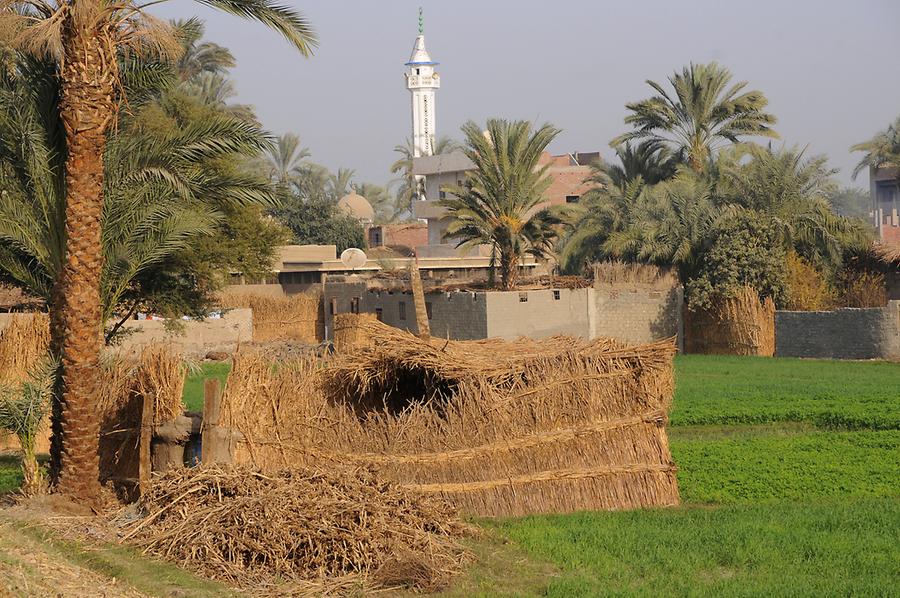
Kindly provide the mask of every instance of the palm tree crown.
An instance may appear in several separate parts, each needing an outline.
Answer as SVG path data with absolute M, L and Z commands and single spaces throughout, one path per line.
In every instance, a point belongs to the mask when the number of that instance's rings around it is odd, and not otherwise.
M 471 120 L 462 127 L 467 146 L 463 151 L 475 166 L 462 187 L 449 188 L 451 195 L 442 202 L 452 220 L 445 235 L 464 248 L 485 244 L 490 245 L 499 261 L 502 284 L 506 290 L 514 287 L 520 259 L 527 254 L 543 256 L 548 252 L 555 234 L 555 226 L 561 224 L 562 207 L 542 207 L 544 193 L 551 183 L 547 165 L 539 166 L 539 160 L 545 148 L 558 135 L 559 130 L 546 123 L 535 131 L 528 121 L 512 122 L 500 119 L 489 119 L 485 132 Z
M 853 170 L 852 177 L 856 178 L 862 170 L 869 167 L 876 168 L 888 166 L 900 167 L 900 116 L 886 130 L 879 133 L 869 140 L 852 146 L 849 150 L 866 152 L 866 154 Z
M 632 112 L 625 120 L 626 124 L 634 125 L 635 129 L 616 138 L 610 144 L 614 147 L 631 140 L 652 139 L 668 145 L 676 152 L 682 152 L 694 170 L 700 171 L 709 159 L 717 144 L 724 140 L 733 143 L 746 136 L 778 137 L 771 127 L 776 121 L 775 117 L 763 111 L 768 102 L 761 91 L 743 91 L 748 83 L 740 82 L 729 86 L 732 76 L 729 70 L 714 62 L 709 64 L 692 64 L 668 78 L 675 95 L 671 95 L 659 84 L 648 79 L 647 83 L 659 94 L 641 101 L 627 104 L 626 108 Z

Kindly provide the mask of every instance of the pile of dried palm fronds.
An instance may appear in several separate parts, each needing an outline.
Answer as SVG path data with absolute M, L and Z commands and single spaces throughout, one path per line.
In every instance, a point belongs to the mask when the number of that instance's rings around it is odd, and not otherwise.
M 29 372 L 39 362 L 46 357 L 50 341 L 49 322 L 48 316 L 43 313 L 14 315 L 8 325 L 0 333 L 0 382 L 19 383 L 26 379 Z
M 128 521 L 122 529 L 122 540 L 202 574 L 242 588 L 295 595 L 302 593 L 321 595 L 324 588 L 365 590 L 381 586 L 437 590 L 460 565 L 465 554 L 455 540 L 467 530 L 447 503 L 409 493 L 376 477 L 369 469 L 328 466 L 263 473 L 247 468 L 201 468 L 173 470 L 156 479 L 137 505 L 143 517 Z
M 775 351 L 775 306 L 771 296 L 761 301 L 756 291 L 746 286 L 733 297 L 717 300 L 711 309 L 695 310 L 685 310 L 684 316 L 685 348 L 686 353 L 737 355 L 773 356 Z
M 250 308 L 253 313 L 253 341 L 286 340 L 295 340 L 312 344 L 318 342 L 320 334 L 322 306 L 321 296 L 317 294 L 303 293 L 286 296 L 271 296 L 259 294 L 250 294 L 230 293 L 222 296 L 220 302 L 224 308 Z
M 675 345 L 669 340 L 631 348 L 610 340 L 587 341 L 561 337 L 538 341 L 466 341 L 424 340 L 371 319 L 358 319 L 357 334 L 366 342 L 323 363 L 314 358 L 274 367 L 256 354 L 237 354 L 223 400 L 223 424 L 238 429 L 243 439 L 237 448 L 237 457 L 270 471 L 298 463 L 353 463 L 376 466 L 383 476 L 411 489 L 446 497 L 464 511 L 485 516 L 678 504 L 678 488 L 664 427 L 673 392 L 672 360 Z
M 599 262 L 591 265 L 595 285 L 629 285 L 650 286 L 656 288 L 670 288 L 678 285 L 677 277 L 670 270 L 660 268 L 654 265 L 613 261 Z

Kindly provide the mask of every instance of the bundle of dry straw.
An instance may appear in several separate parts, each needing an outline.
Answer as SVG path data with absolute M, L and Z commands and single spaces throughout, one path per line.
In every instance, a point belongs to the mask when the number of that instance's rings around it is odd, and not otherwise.
M 376 466 L 382 475 L 410 489 L 444 496 L 466 512 L 482 515 L 505 515 L 677 504 L 678 490 L 664 427 L 673 391 L 672 360 L 675 345 L 671 340 L 630 348 L 610 340 L 584 341 L 572 338 L 556 338 L 543 341 L 427 341 L 369 319 L 359 320 L 359 335 L 370 341 L 324 364 L 311 359 L 274 368 L 258 356 L 238 355 L 223 399 L 226 425 L 239 429 L 244 439 L 238 455 L 267 470 L 295 463 L 350 462 Z
M 251 308 L 253 313 L 253 341 L 294 340 L 312 344 L 318 342 L 321 299 L 319 295 L 302 293 L 284 297 L 249 294 L 232 293 L 223 295 L 220 302 L 224 308 Z
M 709 310 L 684 310 L 685 348 L 686 353 L 737 355 L 773 356 L 775 352 L 775 304 L 770 296 L 761 301 L 756 291 L 746 286 L 735 297 L 720 300 Z
M 15 315 L 6 327 L 0 333 L 0 382 L 12 384 L 16 384 L 27 378 L 29 373 L 47 354 L 50 342 L 49 319 L 47 314 L 41 313 Z
M 123 540 L 202 574 L 239 587 L 260 590 L 279 578 L 283 583 L 271 588 L 271 593 L 322 595 L 326 577 L 328 590 L 354 587 L 363 591 L 380 586 L 435 590 L 459 567 L 465 554 L 455 540 L 466 529 L 446 503 L 408 493 L 375 477 L 369 469 L 332 467 L 326 469 L 298 468 L 266 474 L 250 469 L 234 468 L 226 469 L 210 468 L 171 470 L 157 479 L 138 505 L 143 517 L 129 520 L 123 529 Z

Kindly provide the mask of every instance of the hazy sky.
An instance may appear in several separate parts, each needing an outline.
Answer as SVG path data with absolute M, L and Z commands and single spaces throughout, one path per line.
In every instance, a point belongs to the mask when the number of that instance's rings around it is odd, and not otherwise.
M 341 166 L 356 169 L 358 182 L 386 183 L 394 147 L 411 133 L 410 99 L 402 76 L 417 32 L 417 6 L 424 6 L 426 43 L 442 77 L 437 97 L 437 133 L 459 137 L 459 126 L 469 118 L 481 122 L 492 116 L 548 121 L 564 130 L 551 147 L 555 153 L 599 150 L 610 157 L 609 140 L 624 131 L 625 103 L 651 95 L 645 79 L 661 81 L 686 63 L 716 60 L 728 67 L 736 78 L 767 94 L 783 143 L 807 145 L 809 153 L 826 153 L 846 184 L 859 155 L 848 152 L 849 145 L 867 139 L 900 115 L 900 0 L 758 0 L 743 2 L 687 0 L 595 1 L 470 0 L 284 0 L 304 12 L 316 28 L 321 43 L 313 58 L 305 60 L 284 41 L 261 26 L 209 10 L 189 1 L 166 4 L 157 13 L 169 17 L 200 16 L 207 24 L 207 38 L 230 48 L 239 62 L 233 73 L 239 91 L 238 102 L 253 104 L 264 126 L 273 133 L 297 132 L 315 161 L 334 169 Z

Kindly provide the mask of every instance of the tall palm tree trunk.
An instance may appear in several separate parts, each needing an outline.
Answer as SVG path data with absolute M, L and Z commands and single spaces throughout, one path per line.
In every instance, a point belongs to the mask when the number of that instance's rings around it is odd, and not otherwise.
M 519 256 L 513 251 L 505 250 L 501 250 L 500 259 L 500 270 L 501 282 L 503 290 L 513 290 L 517 282 L 519 271 Z
M 61 354 L 61 392 L 54 400 L 53 480 L 58 491 L 89 504 L 98 500 L 100 491 L 98 451 L 99 437 L 99 419 L 96 408 L 100 379 L 100 355 L 102 340 L 100 281 L 102 266 L 101 224 L 105 131 L 115 112 L 113 99 L 116 56 L 113 49 L 92 27 L 85 27 L 76 16 L 69 14 L 63 38 L 65 61 L 61 68 L 62 100 L 60 110 L 67 137 L 65 226 L 66 242 L 65 260 L 53 299 L 52 344 Z

